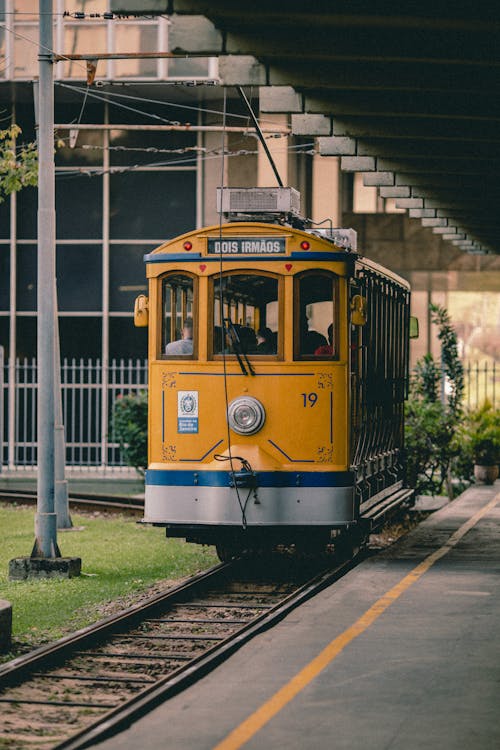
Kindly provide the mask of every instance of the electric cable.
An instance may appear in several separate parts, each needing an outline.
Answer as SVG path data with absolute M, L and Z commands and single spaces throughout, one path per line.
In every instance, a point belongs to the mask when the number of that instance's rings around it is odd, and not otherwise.
M 222 210 L 219 211 L 219 244 L 220 248 L 219 255 L 219 317 L 221 324 L 221 341 L 223 368 L 223 376 L 225 408 L 226 431 L 228 447 L 228 457 L 233 484 L 236 494 L 238 503 L 241 513 L 241 522 L 243 530 L 247 529 L 246 508 L 246 502 L 242 502 L 237 483 L 236 478 L 232 454 L 231 435 L 229 421 L 229 404 L 228 383 L 225 328 L 224 319 L 224 285 L 223 264 L 222 241 Z M 226 116 L 227 96 L 227 91 L 225 86 L 223 92 L 222 144 L 221 165 L 221 202 L 225 183 Z
M 129 99 L 147 104 L 152 104 L 176 108 L 217 115 L 223 117 L 224 113 L 222 111 L 198 106 L 184 104 L 162 100 L 153 99 L 139 96 L 109 91 L 105 92 L 108 97 Z M 71 89 L 75 91 L 83 91 L 82 86 L 73 85 L 56 80 L 55 84 L 62 87 Z M 229 117 L 249 121 L 249 115 L 234 113 L 226 113 L 226 118 Z M 113 82 L 108 85 L 115 85 L 126 86 L 139 85 L 136 83 L 121 82 L 118 84 Z M 158 83 L 168 83 L 168 81 L 158 81 Z M 266 120 L 261 120 L 261 124 L 266 124 Z M 267 121 L 271 125 L 275 125 L 271 121 Z M 285 135 L 289 135 L 290 131 L 286 131 Z M 182 80 L 178 84 L 183 85 Z M 204 80 L 201 80 L 202 85 Z
M 104 95 L 89 91 L 88 94 L 91 98 L 108 103 L 119 108 L 126 110 L 163 123 L 169 125 L 181 125 L 182 123 L 165 118 L 157 114 L 144 111 L 127 105 L 120 102 L 116 102 L 110 101 L 108 97 Z M 66 88 L 75 91 L 81 92 L 84 90 L 80 87 L 74 87 L 57 81 L 54 83 L 62 88 Z
M 221 153 L 200 157 L 197 156 L 169 161 L 154 162 L 147 164 L 139 164 L 124 166 L 114 166 L 106 169 L 97 166 L 93 167 L 58 168 L 56 171 L 56 176 L 66 176 L 79 177 L 83 175 L 89 177 L 100 176 L 104 174 L 125 174 L 134 171 L 153 171 L 156 169 L 168 168 L 173 169 L 177 168 L 189 170 L 195 168 L 197 161 L 205 162 L 211 160 L 220 158 Z M 225 152 L 226 157 L 241 155 L 239 153 Z M 310 151 L 306 151 L 305 154 L 310 154 Z

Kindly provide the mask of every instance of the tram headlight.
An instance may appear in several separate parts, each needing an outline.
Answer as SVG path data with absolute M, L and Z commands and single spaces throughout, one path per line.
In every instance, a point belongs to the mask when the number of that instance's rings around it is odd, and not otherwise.
M 255 433 L 261 429 L 265 421 L 265 411 L 263 405 L 256 399 L 252 397 L 240 397 L 235 399 L 229 404 L 228 411 L 228 419 L 230 428 L 236 433 L 244 435 L 250 435 Z

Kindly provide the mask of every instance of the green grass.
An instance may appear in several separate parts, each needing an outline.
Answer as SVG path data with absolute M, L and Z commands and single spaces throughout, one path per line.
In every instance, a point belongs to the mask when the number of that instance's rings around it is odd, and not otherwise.
M 31 645 L 58 638 L 66 632 L 83 627 L 105 616 L 104 603 L 144 590 L 159 580 L 180 578 L 212 566 L 217 562 L 214 549 L 187 544 L 180 540 L 166 540 L 164 529 L 138 525 L 135 519 L 123 516 L 83 516 L 71 513 L 75 530 L 58 533 L 58 542 L 62 557 L 80 557 L 82 561 L 82 576 L 71 579 L 51 579 L 14 582 L 8 581 L 8 561 L 13 558 L 29 556 L 34 542 L 34 509 L 0 505 L 0 598 L 11 602 L 13 609 L 13 638 L 15 643 Z

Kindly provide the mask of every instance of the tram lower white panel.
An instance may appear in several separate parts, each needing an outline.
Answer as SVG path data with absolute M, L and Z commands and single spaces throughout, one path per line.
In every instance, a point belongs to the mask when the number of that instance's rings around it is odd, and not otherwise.
M 257 488 L 257 503 L 252 492 L 247 488 L 239 488 L 240 503 L 235 488 L 207 487 L 198 487 L 194 493 L 193 487 L 172 487 L 157 485 L 146 485 L 144 522 L 189 525 L 242 525 L 242 512 L 240 502 L 244 507 L 247 526 L 272 526 L 276 525 L 325 526 L 344 525 L 355 521 L 356 513 L 353 487 Z

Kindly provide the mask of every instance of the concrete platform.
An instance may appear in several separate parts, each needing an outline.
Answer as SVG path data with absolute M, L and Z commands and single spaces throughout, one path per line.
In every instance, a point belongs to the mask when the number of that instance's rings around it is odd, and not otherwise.
M 500 743 L 500 481 L 493 486 L 472 487 L 459 498 L 432 515 L 413 532 L 386 551 L 368 559 L 340 581 L 302 606 L 276 627 L 253 640 L 196 685 L 173 698 L 117 736 L 97 745 L 102 750 L 213 750 L 265 750 L 282 747 L 292 750 L 327 748 L 343 750 L 498 750 Z

